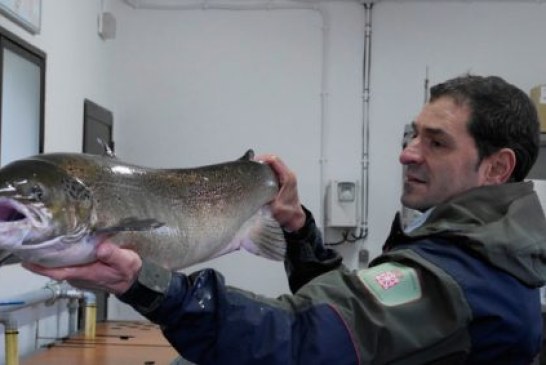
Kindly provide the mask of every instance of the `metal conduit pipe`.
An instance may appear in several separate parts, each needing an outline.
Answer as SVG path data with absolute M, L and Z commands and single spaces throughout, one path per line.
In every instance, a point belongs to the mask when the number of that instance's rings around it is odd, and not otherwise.
M 67 306 L 69 315 L 68 322 L 68 333 L 71 334 L 77 332 L 78 328 L 78 324 L 77 319 L 79 304 L 79 300 L 74 298 L 70 298 L 68 303 Z
M 85 338 L 95 338 L 96 332 L 96 297 L 94 293 L 74 288 L 67 285 L 60 291 L 59 298 L 66 299 L 70 299 L 68 304 L 69 310 L 69 331 L 75 330 L 72 333 L 77 331 L 77 323 L 76 319 L 78 306 L 74 304 L 79 300 L 83 300 L 84 310 L 84 322 L 85 326 L 84 331 Z
M 362 126 L 362 143 L 361 166 L 361 186 L 360 223 L 360 231 L 357 236 L 362 239 L 366 238 L 368 234 L 368 207 L 369 185 L 369 149 L 370 101 L 370 85 L 371 63 L 372 20 L 372 8 L 375 2 L 363 2 L 365 13 L 364 45 L 363 66 L 363 92 L 362 96 L 363 100 L 362 109 L 363 113 Z
M 32 291 L 4 300 L 0 300 L 0 323 L 4 325 L 5 347 L 5 365 L 19 365 L 18 338 L 18 324 L 12 314 L 12 312 L 41 303 L 52 304 L 59 299 L 70 299 L 69 305 L 69 333 L 74 333 L 77 329 L 75 317 L 78 314 L 72 308 L 74 305 L 73 301 L 81 299 L 84 301 L 85 311 L 85 337 L 94 339 L 96 331 L 96 297 L 94 293 L 88 292 L 73 288 L 64 282 L 50 282 L 40 289 Z

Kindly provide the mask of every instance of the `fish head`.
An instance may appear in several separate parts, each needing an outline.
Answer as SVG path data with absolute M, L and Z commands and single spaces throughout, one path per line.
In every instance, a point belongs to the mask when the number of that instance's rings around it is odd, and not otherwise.
M 92 214 L 92 197 L 90 191 L 84 183 L 55 164 L 44 160 L 36 159 L 28 159 L 13 162 L 0 169 L 0 250 L 10 251 L 25 261 L 40 263 L 40 257 L 44 255 L 46 249 L 56 251 L 61 254 L 64 247 L 81 240 L 89 230 L 90 221 Z

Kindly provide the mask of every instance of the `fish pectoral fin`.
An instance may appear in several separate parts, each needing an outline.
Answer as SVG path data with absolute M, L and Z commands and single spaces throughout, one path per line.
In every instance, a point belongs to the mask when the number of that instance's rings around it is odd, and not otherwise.
M 250 252 L 263 257 L 279 261 L 284 260 L 286 252 L 286 243 L 282 229 L 277 221 L 272 217 L 269 209 L 264 207 L 256 215 L 252 220 L 252 226 L 248 232 L 248 240 L 243 240 L 241 247 Z
M 95 234 L 99 234 L 120 232 L 127 231 L 145 231 L 152 230 L 156 229 L 165 225 L 164 223 L 151 218 L 140 219 L 135 217 L 130 217 L 122 219 L 117 223 L 111 226 L 96 228 L 94 231 Z

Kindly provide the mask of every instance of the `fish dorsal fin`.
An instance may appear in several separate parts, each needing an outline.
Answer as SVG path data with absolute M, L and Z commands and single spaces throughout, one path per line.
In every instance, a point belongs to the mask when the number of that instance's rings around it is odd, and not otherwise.
M 104 149 L 103 155 L 113 158 L 116 158 L 115 154 L 108 144 L 102 139 L 100 138 L 101 137 L 97 138 L 97 141 Z
M 245 154 L 240 158 L 239 159 L 239 160 L 244 161 L 248 161 L 253 159 L 255 154 L 254 155 L 254 151 L 252 149 L 248 149 Z

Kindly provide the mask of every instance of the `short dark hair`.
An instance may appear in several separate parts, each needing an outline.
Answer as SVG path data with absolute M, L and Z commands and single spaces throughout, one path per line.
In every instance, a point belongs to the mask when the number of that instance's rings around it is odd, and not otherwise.
M 486 77 L 471 75 L 464 75 L 433 86 L 430 92 L 430 103 L 443 96 L 452 97 L 456 103 L 468 105 L 472 111 L 467 127 L 475 142 L 479 155 L 479 162 L 503 148 L 509 148 L 514 151 L 516 158 L 516 165 L 509 181 L 522 181 L 526 176 L 537 159 L 539 147 L 540 129 L 537 111 L 532 101 L 526 93 L 497 76 L 490 76 Z

